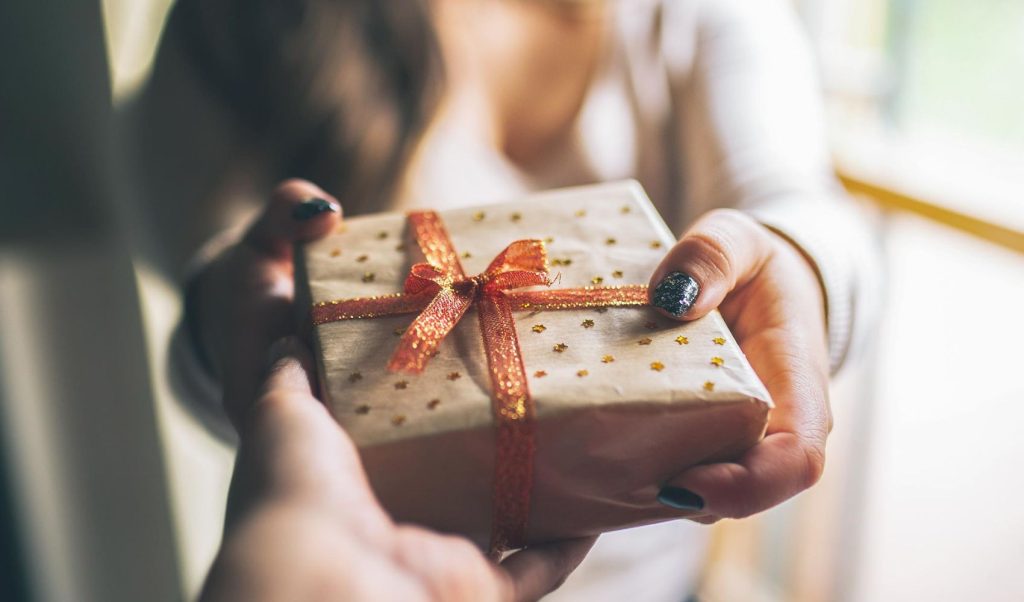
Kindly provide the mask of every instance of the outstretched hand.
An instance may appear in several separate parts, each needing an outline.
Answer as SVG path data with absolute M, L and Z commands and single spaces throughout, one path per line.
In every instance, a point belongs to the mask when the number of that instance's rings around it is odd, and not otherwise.
M 823 472 L 826 440 L 833 424 L 828 399 L 829 362 L 826 346 L 826 326 L 822 288 L 812 266 L 792 244 L 737 210 L 716 210 L 698 220 L 664 259 L 651 278 L 651 302 L 671 318 L 687 321 L 700 318 L 717 307 L 775 403 L 765 438 L 736 461 L 696 466 L 673 478 L 661 489 L 660 502 L 687 512 L 689 518 L 708 524 L 722 518 L 742 518 L 777 505 L 814 484 Z
M 352 442 L 311 392 L 311 354 L 294 336 L 273 345 L 269 371 L 254 402 L 238 408 L 240 445 L 230 491 L 224 542 L 205 585 L 202 600 L 402 600 L 457 600 L 488 601 L 535 600 L 558 587 L 586 555 L 595 538 L 578 539 L 528 548 L 512 555 L 496 566 L 466 539 L 392 522 L 373 495 Z

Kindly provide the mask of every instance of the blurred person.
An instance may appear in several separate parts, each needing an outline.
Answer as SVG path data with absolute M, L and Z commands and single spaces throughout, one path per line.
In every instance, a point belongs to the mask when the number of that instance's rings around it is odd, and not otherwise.
M 154 262 L 178 273 L 189 257 L 186 322 L 173 348 L 177 373 L 198 411 L 215 419 L 222 398 L 228 419 L 241 428 L 245 404 L 258 393 L 264 351 L 273 340 L 292 333 L 291 243 L 324 235 L 346 213 L 478 205 L 543 189 L 635 177 L 681 239 L 651 277 L 652 303 L 672 318 L 691 321 L 718 307 L 776 404 L 765 439 L 736 462 L 693 467 L 664 485 L 658 500 L 692 519 L 604 535 L 556 598 L 679 600 L 693 592 L 708 534 L 697 524 L 747 516 L 779 504 L 815 483 L 823 470 L 826 439 L 831 426 L 827 384 L 867 322 L 872 293 L 872 250 L 865 226 L 833 180 L 810 53 L 787 3 L 782 0 L 594 0 L 273 1 L 180 0 L 172 11 L 149 86 L 125 116 L 133 163 L 146 199 Z

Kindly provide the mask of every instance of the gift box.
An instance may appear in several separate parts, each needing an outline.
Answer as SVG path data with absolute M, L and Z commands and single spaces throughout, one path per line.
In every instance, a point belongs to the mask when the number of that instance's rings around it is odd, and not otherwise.
M 674 322 L 646 306 L 646 282 L 675 240 L 638 184 L 627 182 L 544 192 L 518 201 L 475 208 L 363 216 L 345 220 L 338 231 L 296 252 L 296 293 L 310 312 L 323 401 L 358 447 L 374 492 L 393 518 L 464 536 L 495 549 L 592 534 L 679 517 L 680 512 L 660 505 L 655 498 L 664 482 L 694 464 L 733 459 L 762 438 L 772 404 L 718 312 L 691 323 Z

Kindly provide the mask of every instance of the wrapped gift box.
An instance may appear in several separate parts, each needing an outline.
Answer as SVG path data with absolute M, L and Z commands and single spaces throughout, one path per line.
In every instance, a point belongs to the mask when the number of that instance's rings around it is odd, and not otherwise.
M 762 438 L 772 403 L 717 311 L 690 324 L 671 321 L 649 307 L 608 307 L 538 311 L 528 307 L 515 310 L 514 323 L 533 407 L 529 433 L 535 443 L 528 499 L 525 543 L 592 534 L 680 516 L 655 501 L 663 482 L 694 464 L 733 459 Z M 492 494 L 495 484 L 497 432 L 492 383 L 476 308 L 471 308 L 417 374 L 389 371 L 389 361 L 417 313 L 327 321 L 313 328 L 323 400 L 357 445 L 376 495 L 395 519 L 467 536 L 484 546 L 493 530 Z M 645 284 L 674 239 L 637 182 L 626 182 L 545 192 L 511 203 L 438 211 L 466 274 L 479 274 L 512 241 L 534 238 L 545 242 L 553 284 L 536 290 Z M 333 301 L 386 296 L 401 292 L 410 267 L 424 259 L 405 214 L 391 213 L 347 219 L 337 232 L 297 252 L 297 291 L 302 301 L 323 306 Z

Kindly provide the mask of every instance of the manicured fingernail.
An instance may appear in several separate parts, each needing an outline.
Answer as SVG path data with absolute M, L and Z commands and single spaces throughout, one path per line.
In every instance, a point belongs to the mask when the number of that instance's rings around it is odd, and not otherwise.
M 698 495 L 687 489 L 668 486 L 664 486 L 660 491 L 657 497 L 658 501 L 664 505 L 680 510 L 691 511 L 698 511 L 704 509 L 704 500 Z
M 330 212 L 338 212 L 337 206 L 323 198 L 316 197 L 304 201 L 293 208 L 292 213 L 292 217 L 299 221 L 307 221 L 323 213 Z
M 699 285 L 693 277 L 683 272 L 672 272 L 663 278 L 655 288 L 652 297 L 653 304 L 676 317 L 682 317 L 691 309 L 700 291 Z

